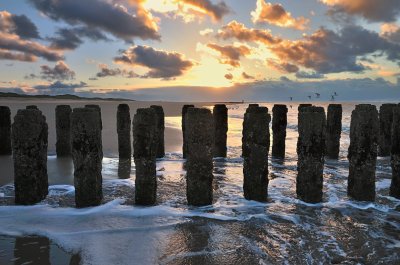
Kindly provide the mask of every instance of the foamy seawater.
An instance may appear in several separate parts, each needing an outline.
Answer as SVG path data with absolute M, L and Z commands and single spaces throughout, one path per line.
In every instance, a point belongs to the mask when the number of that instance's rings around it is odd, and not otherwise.
M 248 201 L 243 198 L 241 144 L 243 114 L 247 105 L 229 105 L 228 159 L 214 159 L 214 204 L 206 207 L 187 207 L 184 161 L 179 150 L 172 150 L 157 163 L 158 185 L 158 205 L 151 207 L 134 207 L 135 164 L 119 160 L 106 152 L 103 162 L 103 178 L 104 204 L 94 208 L 74 209 L 73 169 L 70 159 L 58 159 L 54 156 L 48 156 L 50 190 L 47 199 L 35 206 L 13 206 L 14 191 L 11 173 L 5 168 L 4 173 L 0 178 L 3 184 L 0 189 L 0 264 L 22 264 L 27 261 L 36 264 L 138 264 L 400 264 L 400 201 L 388 196 L 391 177 L 390 158 L 378 158 L 376 188 L 377 198 L 375 203 L 357 202 L 347 197 L 347 177 L 348 173 L 347 150 L 349 143 L 350 114 L 355 104 L 344 104 L 343 125 L 340 157 L 338 161 L 326 160 L 324 174 L 324 201 L 318 204 L 308 204 L 296 199 L 295 182 L 296 176 L 297 104 L 293 105 L 289 110 L 285 161 L 270 159 L 268 203 Z M 166 126 L 179 129 L 180 117 L 166 117 Z M 1 165 L 12 162 L 10 157 L 2 157 L 0 161 Z M 272 104 L 265 104 L 272 113 Z M 327 104 L 317 104 L 326 108 Z M 33 260 L 39 256 L 41 261 Z

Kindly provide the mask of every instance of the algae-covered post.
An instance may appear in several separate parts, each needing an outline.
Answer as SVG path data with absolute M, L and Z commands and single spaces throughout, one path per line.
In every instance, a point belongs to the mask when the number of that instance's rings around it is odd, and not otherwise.
M 138 112 L 134 115 L 133 124 L 133 140 L 134 160 L 136 169 L 135 190 L 135 203 L 139 205 L 152 205 L 156 203 L 157 191 L 156 163 L 157 141 L 157 116 L 156 111 L 152 108 L 144 108 L 136 110 Z
M 189 108 L 193 108 L 195 106 L 193 105 L 184 105 L 182 108 L 182 121 L 181 125 L 182 127 L 183 143 L 182 150 L 183 154 L 183 158 L 186 158 L 187 151 L 186 136 L 185 138 L 186 132 L 186 124 L 185 119 L 187 112 Z
M 187 170 L 187 200 L 189 205 L 200 206 L 212 204 L 213 196 L 213 160 L 214 136 L 214 123 L 212 114 L 210 110 L 202 108 L 189 108 L 186 117 L 186 136 L 185 134 L 187 145 L 187 162 L 186 166 Z
M 131 123 L 130 110 L 129 105 L 125 104 L 120 104 L 118 105 L 117 114 L 117 125 L 118 143 L 119 159 L 130 159 L 132 154 L 131 145 Z
M 380 106 L 379 117 L 379 125 L 380 127 L 378 145 L 378 155 L 382 157 L 389 156 L 390 156 L 391 148 L 391 133 L 393 117 L 393 110 L 396 106 L 396 104 L 384 104 Z
M 377 149 L 379 130 L 379 121 L 377 109 L 374 105 L 366 104 L 359 104 L 353 111 L 351 116 L 350 139 L 350 145 L 348 151 L 349 168 L 348 187 L 348 195 L 356 200 L 363 201 L 375 201 L 375 178 L 377 155 Z
M 342 126 L 342 104 L 330 104 L 328 107 L 327 119 L 326 136 L 326 157 L 333 159 L 338 159 L 339 155 L 340 147 L 340 142 Z
M 324 159 L 325 141 L 326 119 L 325 113 L 323 107 L 304 107 L 299 114 L 299 129 L 298 127 L 299 136 L 297 144 L 297 151 L 298 157 L 297 168 L 298 172 L 296 180 L 296 192 L 299 199 L 309 203 L 317 203 L 322 201 L 323 191 L 323 179 Z
M 392 175 L 392 179 L 390 189 L 390 196 L 400 199 L 400 132 L 400 106 L 396 106 L 398 107 L 393 108 L 393 119 L 391 133 L 391 159 Z
M 158 158 L 163 158 L 165 155 L 165 145 L 164 141 L 165 123 L 165 118 L 164 111 L 162 106 L 152 105 L 151 108 L 152 108 L 156 111 L 157 117 L 157 143 L 158 141 L 156 156 Z
M 243 186 L 244 192 L 244 197 L 249 200 L 266 201 L 268 194 L 268 156 L 270 141 L 269 125 L 271 118 L 266 107 L 249 106 L 245 114 L 243 124 L 242 150 L 244 162 L 243 168 L 244 180 Z
M 285 147 L 286 135 L 287 119 L 287 115 L 288 109 L 286 105 L 275 104 L 273 108 L 272 129 L 273 133 L 273 137 L 272 156 L 278 158 L 284 158 L 285 156 Z
M 100 124 L 98 121 L 98 114 L 97 110 L 86 108 L 75 108 L 72 113 L 71 118 L 72 155 L 74 166 L 75 203 L 78 208 L 83 207 L 96 206 L 100 204 L 103 196 L 102 191 L 102 160 L 103 156 L 102 147 L 101 129 Z
M 227 142 L 228 120 L 228 110 L 225 104 L 216 104 L 213 109 L 214 124 L 215 134 L 214 153 L 214 157 L 226 157 L 227 155 Z
M 58 105 L 56 108 L 56 153 L 58 157 L 69 156 L 71 155 L 71 116 L 72 110 L 69 105 Z
M 48 139 L 48 126 L 45 118 L 41 111 L 34 109 L 26 109 L 22 110 L 18 110 L 17 114 L 14 119 L 12 127 L 12 142 L 14 166 L 15 204 L 29 205 L 37 203 L 44 199 L 48 193 L 47 155 Z
M 11 138 L 11 112 L 9 107 L 5 106 L 0 106 L 0 155 L 12 155 Z

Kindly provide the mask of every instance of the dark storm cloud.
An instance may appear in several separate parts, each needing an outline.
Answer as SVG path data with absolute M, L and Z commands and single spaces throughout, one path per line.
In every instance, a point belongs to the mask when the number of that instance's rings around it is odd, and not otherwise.
M 146 78 L 154 78 L 171 79 L 183 75 L 187 71 L 194 66 L 194 62 L 185 59 L 183 55 L 179 53 L 175 52 L 169 52 L 161 50 L 157 50 L 151 47 L 147 46 L 133 46 L 128 49 L 122 52 L 121 56 L 114 58 L 115 62 L 124 63 L 133 66 L 141 66 L 149 68 L 151 70 L 141 77 Z
M 138 37 L 145 40 L 150 39 L 159 39 L 160 37 L 157 31 L 157 27 L 149 14 L 138 7 L 136 14 L 129 13 L 127 9 L 120 5 L 114 5 L 112 2 L 99 0 L 86 0 L 82 1 L 72 0 L 29 0 L 36 8 L 44 14 L 54 20 L 63 20 L 72 25 L 81 24 L 106 31 L 123 40 L 130 41 L 134 38 Z
M 37 27 L 27 16 L 23 15 L 18 15 L 12 14 L 6 11 L 0 11 L 0 31 L 9 33 L 10 34 L 15 34 L 24 39 L 38 39 L 40 38 Z
M 96 75 L 96 77 L 101 78 L 106 77 L 110 77 L 121 76 L 127 78 L 132 78 L 141 77 L 132 71 L 128 71 L 124 69 L 114 68 L 109 68 L 108 65 L 104 64 L 100 64 L 99 66 L 100 70 Z
M 66 28 L 58 29 L 55 37 L 48 38 L 51 42 L 50 47 L 57 49 L 63 50 L 64 49 L 73 50 L 80 46 L 83 42 L 82 38 L 86 37 L 94 41 L 98 41 L 101 40 L 106 41 L 110 40 L 100 31 L 94 28 L 84 27 L 78 27 L 76 28 Z
M 357 58 L 368 54 L 379 53 L 386 56 L 389 61 L 400 62 L 400 45 L 392 43 L 382 37 L 377 33 L 363 28 L 359 26 L 346 26 L 338 32 L 322 28 L 311 35 L 295 41 L 289 40 L 285 40 L 271 47 L 271 51 L 281 60 L 280 64 L 285 63 L 289 63 L 301 67 L 311 69 L 321 74 L 347 72 L 361 72 L 368 69 L 358 62 Z
M 347 14 L 360 16 L 371 22 L 392 22 L 396 21 L 400 12 L 400 0 L 322 0 L 320 1 L 332 7 L 330 11 L 331 14 L 338 13 L 347 13 Z

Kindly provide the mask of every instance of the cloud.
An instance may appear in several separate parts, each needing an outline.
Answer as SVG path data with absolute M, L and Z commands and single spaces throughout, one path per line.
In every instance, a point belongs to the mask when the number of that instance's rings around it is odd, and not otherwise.
M 198 8 L 203 11 L 209 15 L 214 19 L 218 21 L 222 19 L 222 17 L 230 12 L 230 10 L 226 3 L 222 1 L 217 4 L 213 4 L 210 0 L 181 0 L 177 1 Z
M 251 12 L 252 20 L 255 23 L 260 23 L 258 24 L 266 23 L 277 26 L 282 27 L 291 28 L 299 30 L 305 30 L 310 20 L 305 18 L 306 17 L 293 18 L 290 12 L 287 12 L 281 4 L 274 4 L 267 2 L 263 0 L 257 0 L 257 6 L 255 11 Z
M 299 71 L 299 67 L 293 64 L 285 62 L 278 62 L 274 60 L 270 59 L 268 61 L 267 59 L 267 64 L 272 68 L 280 72 L 287 73 L 295 73 Z
M 127 41 L 131 41 L 135 38 L 140 38 L 144 40 L 153 39 L 159 40 L 158 28 L 150 13 L 139 4 L 136 7 L 135 14 L 131 14 L 126 7 L 120 4 L 113 4 L 112 1 L 92 0 L 79 1 L 73 0 L 29 0 L 38 10 L 52 19 L 57 21 L 62 20 L 72 25 L 83 25 L 87 27 L 105 31 L 110 33 L 116 37 Z
M 100 31 L 98 29 L 86 27 L 78 27 L 76 28 L 66 28 L 58 29 L 56 33 L 56 37 L 51 37 L 47 39 L 51 41 L 50 47 L 54 49 L 63 50 L 73 50 L 83 43 L 82 37 L 86 37 L 94 41 L 104 40 L 105 42 L 110 40 Z
M 47 80 L 71 80 L 75 78 L 75 72 L 69 68 L 69 67 L 66 63 L 62 61 L 58 61 L 54 67 L 52 68 L 46 65 L 42 65 L 41 68 L 41 78 Z
M 148 0 L 144 1 L 138 0 L 124 0 L 130 2 L 131 4 L 136 5 L 140 2 L 143 2 L 143 5 L 146 9 L 169 16 L 173 18 L 182 18 L 186 22 L 191 22 L 195 20 L 200 18 L 200 19 L 206 15 L 211 17 L 214 21 L 220 21 L 223 17 L 231 12 L 230 8 L 227 5 L 223 0 L 219 2 L 214 4 L 212 0 L 165 0 L 161 1 L 157 0 Z
M 400 1 L 398 0 L 339 0 L 319 0 L 327 5 L 332 7 L 331 13 L 340 12 L 360 16 L 371 22 L 392 22 L 396 21 L 398 16 L 400 13 Z
M 247 80 L 251 79 L 255 79 L 255 77 L 250 75 L 245 72 L 242 72 L 242 78 L 245 79 L 249 79 Z
M 27 16 L 23 15 L 18 15 L 12 14 L 6 11 L 0 11 L 0 31 L 5 32 L 10 34 L 14 34 L 24 39 L 39 39 L 40 37 L 36 26 Z
M 182 54 L 175 52 L 169 52 L 161 50 L 158 50 L 148 46 L 133 46 L 128 49 L 122 52 L 121 56 L 114 58 L 115 62 L 124 63 L 133 66 L 140 66 L 145 67 L 151 70 L 141 77 L 146 78 L 161 78 L 166 80 L 174 78 L 183 75 L 187 71 L 194 66 L 194 62 L 190 60 L 186 60 Z
M 233 75 L 230 73 L 226 74 L 225 73 L 224 77 L 229 80 L 232 80 L 233 79 Z
M 396 24 L 390 24 L 386 23 L 381 26 L 381 37 L 382 37 L 393 43 L 395 43 L 400 44 L 400 26 L 399 26 Z
M 25 61 L 35 61 L 39 57 L 43 58 L 49 61 L 57 61 L 63 59 L 63 55 L 59 52 L 55 51 L 50 48 L 39 43 L 23 39 L 21 39 L 17 34 L 11 34 L 0 32 L 0 50 L 3 50 L 3 57 L 7 57 L 10 59 Z
M 270 47 L 271 52 L 280 60 L 280 64 L 287 63 L 313 70 L 321 74 L 347 72 L 361 72 L 367 69 L 365 66 L 357 61 L 357 57 L 372 54 L 377 52 L 382 55 L 386 55 L 387 59 L 398 63 L 400 59 L 400 45 L 394 44 L 382 38 L 375 32 L 363 28 L 359 26 L 346 26 L 338 32 L 322 28 L 311 35 L 299 40 L 285 40 L 275 45 Z
M 128 71 L 124 69 L 115 68 L 113 69 L 109 68 L 108 65 L 104 64 L 99 64 L 100 72 L 98 72 L 95 76 L 99 78 L 116 76 L 120 76 L 128 78 L 135 78 L 140 76 L 138 75 L 132 71 Z
M 12 60 L 26 62 L 32 62 L 36 61 L 36 56 L 32 55 L 33 54 L 22 53 L 18 53 L 7 51 L 9 50 L 0 49 L 0 60 Z
M 77 92 L 77 89 L 88 87 L 87 83 L 81 81 L 80 83 L 73 83 L 69 84 L 63 83 L 60 81 L 56 81 L 56 82 L 46 85 L 39 85 L 33 86 L 34 89 L 40 93 L 53 94 L 71 94 Z
M 199 34 L 202 36 L 207 36 L 211 35 L 214 31 L 213 29 L 207 28 L 205 29 L 200 31 Z
M 209 43 L 211 44 L 207 44 L 207 47 L 214 50 L 219 52 L 221 56 L 219 60 L 221 64 L 228 64 L 234 67 L 239 67 L 240 65 L 240 58 L 244 56 L 248 55 L 251 53 L 251 49 L 248 47 L 244 45 L 237 46 L 231 45 L 221 46 L 217 44 L 213 43 Z
M 300 71 L 296 73 L 296 77 L 300 79 L 321 79 L 326 77 L 322 74 L 315 72 L 310 72 Z
M 217 33 L 217 37 L 225 40 L 234 38 L 240 41 L 253 42 L 257 42 L 262 43 L 266 45 L 272 45 L 281 42 L 281 39 L 273 36 L 269 30 L 252 29 L 248 28 L 243 24 L 236 21 L 232 21 L 221 28 Z

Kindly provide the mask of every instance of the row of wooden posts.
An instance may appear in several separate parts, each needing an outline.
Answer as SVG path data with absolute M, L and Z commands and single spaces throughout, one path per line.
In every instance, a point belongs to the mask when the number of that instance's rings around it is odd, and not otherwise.
M 349 162 L 348 195 L 356 200 L 375 201 L 375 176 L 377 156 L 391 156 L 392 176 L 390 195 L 400 199 L 400 125 L 400 105 L 386 104 L 381 106 L 379 115 L 375 106 L 367 104 L 360 104 L 352 111 L 348 157 Z M 15 203 L 25 205 L 34 204 L 44 199 L 48 193 L 47 156 L 48 136 L 48 128 L 45 117 L 36 106 L 29 106 L 25 109 L 19 109 L 11 125 L 11 113 L 9 107 L 0 107 L 0 155 L 13 155 L 14 167 Z M 72 156 L 74 168 L 75 202 L 77 207 L 98 206 L 102 200 L 102 127 L 101 108 L 97 105 L 90 105 L 72 110 L 68 105 L 56 106 L 56 148 L 57 156 Z M 182 109 L 183 155 L 186 161 L 187 202 L 191 205 L 199 206 L 213 204 L 213 157 L 227 157 L 228 108 L 223 104 L 216 104 L 213 110 L 186 105 Z M 342 106 L 338 104 L 329 104 L 326 118 L 324 108 L 301 103 L 298 109 L 298 134 L 297 151 L 298 155 L 296 189 L 298 198 L 308 203 L 317 203 L 322 201 L 323 193 L 323 171 L 325 157 L 335 159 L 339 158 L 340 141 L 342 126 Z M 157 186 L 156 169 L 156 158 L 164 157 L 164 112 L 162 106 L 154 106 L 138 109 L 131 122 L 130 111 L 128 104 L 119 104 L 117 114 L 118 147 L 120 159 L 131 159 L 133 147 L 133 155 L 136 169 L 135 192 L 135 203 L 139 205 L 152 205 L 156 203 Z M 244 196 L 248 200 L 266 201 L 268 194 L 268 160 L 270 145 L 270 136 L 269 125 L 272 120 L 267 108 L 251 103 L 244 114 L 242 145 L 243 169 L 244 180 L 243 184 Z M 288 108 L 284 105 L 274 105 L 272 124 L 273 139 L 272 156 L 278 158 L 284 158 Z M 131 143 L 131 130 L 133 138 L 133 145 Z

